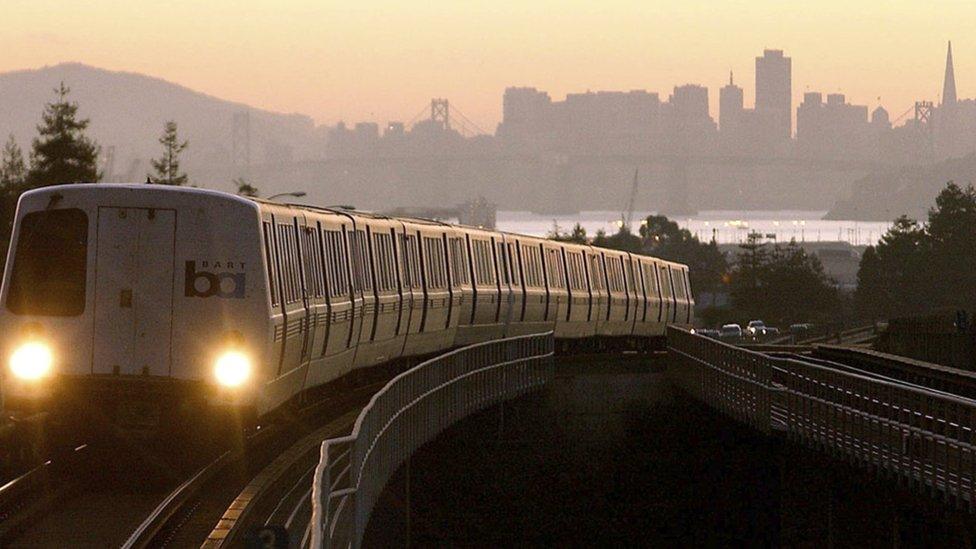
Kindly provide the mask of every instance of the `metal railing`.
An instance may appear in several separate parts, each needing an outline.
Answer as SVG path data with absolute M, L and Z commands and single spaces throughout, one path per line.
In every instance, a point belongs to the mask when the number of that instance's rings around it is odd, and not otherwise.
M 772 410 L 771 359 L 766 355 L 693 334 L 685 330 L 668 326 L 668 349 L 672 357 L 672 366 L 668 373 L 678 385 L 708 405 L 737 420 L 768 434 L 772 427 L 771 418 Z
M 895 477 L 913 487 L 972 509 L 976 502 L 976 401 L 896 381 L 880 379 L 793 359 L 771 357 L 735 347 L 676 328 L 669 327 L 668 344 L 676 362 L 672 369 L 675 381 L 692 395 L 715 408 L 766 433 L 775 429 L 784 431 L 789 439 L 872 469 L 878 474 Z
M 505 400 L 516 397 L 545 384 L 553 377 L 554 338 L 551 332 L 470 345 L 429 360 L 397 376 L 374 396 L 358 417 L 351 435 L 324 441 L 313 481 L 311 531 L 311 547 L 358 547 L 362 539 L 372 510 L 389 479 L 410 455 L 445 429 L 468 415 Z

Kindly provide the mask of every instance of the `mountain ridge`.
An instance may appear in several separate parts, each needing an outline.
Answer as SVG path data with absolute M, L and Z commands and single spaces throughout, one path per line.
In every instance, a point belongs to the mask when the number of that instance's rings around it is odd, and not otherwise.
M 284 113 L 253 107 L 242 102 L 227 100 L 159 77 L 132 71 L 105 69 L 75 61 L 35 68 L 19 69 L 0 73 L 0 139 L 12 134 L 25 151 L 34 136 L 45 104 L 54 99 L 54 90 L 61 81 L 72 90 L 68 97 L 79 104 L 79 116 L 90 119 L 89 134 L 102 146 L 103 156 L 111 149 L 115 160 L 114 173 L 129 178 L 143 179 L 149 159 L 159 154 L 158 138 L 167 120 L 176 120 L 181 136 L 191 142 L 184 159 L 188 171 L 240 164 L 248 155 L 252 163 L 275 162 L 321 157 L 324 151 L 324 128 L 317 127 L 312 117 L 299 113 Z M 235 153 L 235 115 L 247 113 L 247 124 L 238 124 L 237 149 Z M 250 134 L 250 155 L 246 153 L 244 133 Z

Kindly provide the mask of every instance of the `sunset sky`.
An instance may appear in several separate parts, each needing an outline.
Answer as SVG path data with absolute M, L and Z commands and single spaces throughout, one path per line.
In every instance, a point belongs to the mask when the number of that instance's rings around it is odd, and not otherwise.
M 919 99 L 937 100 L 941 89 L 946 41 L 952 39 L 959 97 L 976 96 L 976 2 L 850 1 L 783 2 L 771 0 L 724 2 L 689 0 L 670 2 L 607 0 L 597 2 L 508 0 L 396 2 L 392 1 L 252 0 L 129 1 L 0 0 L 0 71 L 40 67 L 66 61 L 77 61 L 108 69 L 147 73 L 220 97 L 271 110 L 309 114 L 319 122 L 410 120 L 433 96 L 444 97 L 485 130 L 493 131 L 501 116 L 501 96 L 506 85 L 535 86 L 560 99 L 569 91 L 648 88 L 666 98 L 674 84 L 697 83 L 708 85 L 713 115 L 717 115 L 718 90 L 733 69 L 750 105 L 754 94 L 754 59 L 765 47 L 783 49 L 793 60 L 794 108 L 804 91 L 844 92 L 855 103 L 886 107 L 894 119 Z

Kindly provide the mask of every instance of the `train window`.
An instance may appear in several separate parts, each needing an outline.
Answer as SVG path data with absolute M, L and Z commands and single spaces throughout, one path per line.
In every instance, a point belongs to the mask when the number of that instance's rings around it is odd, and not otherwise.
M 684 300 L 685 296 L 685 289 L 682 277 L 681 278 L 680 274 L 677 270 L 672 268 L 672 278 L 675 282 L 675 294 L 679 300 Z
M 270 288 L 270 293 L 272 306 L 277 306 L 279 302 L 277 279 L 275 275 L 274 261 L 272 251 L 272 231 L 270 222 L 263 222 L 263 231 L 265 251 L 265 257 L 267 264 L 268 283 Z
M 669 300 L 672 296 L 672 289 L 669 278 L 668 273 L 668 268 L 662 265 L 659 269 L 662 292 L 662 297 Z
M 651 298 L 659 297 L 660 293 L 655 280 L 653 264 L 643 263 L 642 268 L 643 275 L 647 296 Z
M 84 211 L 75 208 L 32 212 L 24 216 L 21 222 L 7 302 L 8 309 L 15 314 L 51 316 L 76 316 L 84 312 L 86 299 L 88 218 Z
M 607 262 L 607 272 L 610 292 L 620 293 L 621 292 L 625 292 L 624 281 L 624 277 L 622 269 L 621 258 L 617 257 L 611 257 Z
M 464 239 L 460 237 L 449 238 L 451 270 L 454 286 L 466 285 L 470 283 L 470 279 L 468 267 L 468 262 L 466 259 Z
M 596 254 L 589 255 L 590 265 L 590 277 L 592 286 L 595 291 L 602 291 L 606 289 L 605 276 L 603 265 L 600 255 Z
M 508 252 L 506 256 L 509 265 L 511 269 L 511 281 L 513 285 L 520 285 L 521 283 L 519 269 L 519 262 L 515 247 L 515 243 L 508 243 Z
M 414 272 L 410 265 L 409 244 L 411 236 L 400 232 L 397 236 L 399 249 L 400 250 L 399 257 L 401 276 L 404 288 L 408 289 L 413 287 L 413 282 Z
M 506 286 L 510 284 L 510 278 L 511 274 L 509 271 L 509 267 L 505 252 L 505 245 L 501 242 L 497 242 L 495 248 L 499 271 L 501 284 Z
M 301 236 L 305 269 L 306 287 L 308 294 L 313 297 L 324 297 L 322 266 L 321 263 L 321 251 L 316 237 L 317 231 L 310 227 L 303 227 Z
M 368 291 L 372 289 L 372 278 L 367 271 L 368 259 L 369 258 L 368 247 L 365 231 L 361 229 L 350 232 L 351 241 L 353 272 L 353 281 L 354 285 L 358 291 Z
M 527 244 L 522 244 L 524 273 L 525 275 L 526 286 L 539 288 L 544 287 L 544 282 L 542 273 L 541 254 L 538 246 Z
M 444 248 L 442 239 L 434 237 L 424 237 L 425 264 L 427 279 L 427 289 L 444 289 L 447 287 L 446 274 L 446 268 Z
M 546 248 L 545 252 L 546 264 L 546 269 L 548 277 L 548 283 L 550 288 L 566 288 L 562 258 L 561 258 L 560 250 L 551 248 Z
M 324 255 L 326 263 L 326 277 L 329 293 L 331 297 L 349 296 L 348 260 L 341 230 L 323 230 L 322 234 Z
M 585 290 L 586 288 L 582 255 L 576 252 L 568 252 L 566 255 L 569 273 L 570 288 L 574 290 Z
M 472 240 L 472 250 L 473 254 L 476 279 L 477 285 L 494 285 L 496 282 L 495 274 L 491 257 L 490 242 L 481 240 Z
M 291 291 L 289 295 L 289 302 L 298 302 L 301 298 L 302 286 L 300 264 L 300 256 L 298 246 L 296 227 L 290 224 L 286 229 L 288 238 L 287 239 L 290 259 L 289 264 L 289 272 L 291 280 Z
M 392 290 L 396 290 L 396 276 L 392 245 L 392 238 L 390 234 L 380 233 L 375 233 L 373 236 L 374 249 L 376 260 L 376 267 L 377 289 L 383 292 L 387 292 Z
M 406 287 L 417 289 L 421 288 L 418 242 L 416 235 L 406 234 L 400 234 L 402 254 L 401 252 L 401 262 L 403 267 L 404 277 L 404 283 Z
M 639 293 L 639 290 L 635 276 L 634 267 L 634 261 L 630 259 L 625 260 L 628 288 L 631 293 Z

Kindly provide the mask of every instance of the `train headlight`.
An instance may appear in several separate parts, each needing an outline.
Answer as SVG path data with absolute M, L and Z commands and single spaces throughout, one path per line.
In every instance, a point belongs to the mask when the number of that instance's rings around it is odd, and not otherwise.
M 220 385 L 231 388 L 240 386 L 247 381 L 251 374 L 251 362 L 247 355 L 242 352 L 235 350 L 231 350 L 225 352 L 218 357 L 214 366 L 214 372 L 216 379 Z
M 18 378 L 25 380 L 37 380 L 49 375 L 53 364 L 53 355 L 49 346 L 39 341 L 30 341 L 23 344 L 14 351 L 10 358 L 10 367 L 13 374 Z

